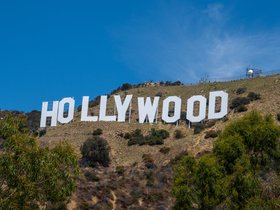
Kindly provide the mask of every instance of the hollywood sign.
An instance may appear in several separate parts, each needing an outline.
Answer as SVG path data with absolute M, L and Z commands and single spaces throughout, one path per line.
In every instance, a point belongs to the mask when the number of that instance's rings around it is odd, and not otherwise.
M 106 115 L 107 105 L 107 96 L 105 95 L 100 97 L 100 101 L 99 116 L 92 116 L 88 114 L 89 104 L 89 96 L 85 96 L 82 98 L 81 121 L 93 122 L 102 121 L 111 122 L 115 121 L 120 122 L 125 122 L 127 112 L 129 112 L 129 119 L 130 119 L 132 99 L 133 99 L 133 95 L 126 95 L 123 101 L 120 95 L 113 95 L 117 114 L 115 115 Z M 51 122 L 50 126 L 56 126 L 58 122 L 62 124 L 70 123 L 74 119 L 75 103 L 74 98 L 68 98 L 64 98 L 60 101 L 53 101 L 53 105 L 51 109 L 49 109 L 48 102 L 43 102 L 42 105 L 40 127 L 42 128 L 46 127 L 47 117 L 51 118 Z M 208 114 L 207 112 L 208 119 L 219 119 L 227 115 L 228 109 L 228 94 L 223 91 L 215 91 L 209 93 L 208 110 Z M 156 121 L 158 110 L 160 96 L 155 96 L 152 101 L 151 97 L 137 97 L 138 107 L 139 123 L 147 122 L 152 123 Z M 186 119 L 192 122 L 200 122 L 206 118 L 207 106 L 207 99 L 201 95 L 196 95 L 187 99 Z M 182 99 L 177 96 L 167 96 L 162 103 L 162 112 L 161 119 L 167 123 L 176 123 L 181 117 L 181 111 Z M 216 112 L 216 98 L 220 98 L 220 108 L 218 112 Z M 199 104 L 199 110 L 197 115 L 194 115 L 195 102 Z M 170 112 L 171 103 L 173 103 L 174 109 L 174 113 L 170 116 Z M 68 110 L 64 110 L 67 106 Z

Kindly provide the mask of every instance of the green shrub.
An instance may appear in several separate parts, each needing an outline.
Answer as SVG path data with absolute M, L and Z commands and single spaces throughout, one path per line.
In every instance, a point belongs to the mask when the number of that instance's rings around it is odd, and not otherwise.
M 97 135 L 101 135 L 103 132 L 103 130 L 99 128 L 97 128 L 97 129 L 93 131 L 92 135 L 97 136 Z
M 184 135 L 182 131 L 178 129 L 176 129 L 174 133 L 174 138 L 179 139 L 184 137 Z
M 128 134 L 130 133 L 125 134 L 125 137 L 129 137 L 128 146 L 134 145 L 136 144 L 140 145 L 144 145 L 145 143 L 145 138 L 140 129 L 138 129 L 134 130 L 132 133 Z
M 87 162 L 90 166 L 95 167 L 99 164 L 105 167 L 108 167 L 110 162 L 109 153 L 110 148 L 106 140 L 98 136 L 93 136 L 85 141 L 83 145 L 81 147 L 81 151 L 83 159 L 87 161 Z
M 145 136 L 143 135 L 141 130 L 139 129 L 134 130 L 132 133 L 128 133 L 127 136 L 128 138 L 129 136 L 128 145 L 129 146 L 137 144 L 141 146 L 141 145 L 145 145 L 147 144 L 151 146 L 156 145 L 160 145 L 164 143 L 164 139 L 168 138 L 169 136 L 169 132 L 163 129 L 157 130 L 153 128 L 152 128 L 148 135 Z
M 170 150 L 170 148 L 168 147 L 163 147 L 161 148 L 160 148 L 159 152 L 163 153 L 164 154 L 168 154 Z
M 239 88 L 235 91 L 237 95 L 241 94 L 246 92 L 247 88 L 246 87 L 243 87 Z
M 169 132 L 163 129 L 157 130 L 153 128 L 152 128 L 150 132 L 149 136 L 154 136 L 158 137 L 162 139 L 165 139 L 169 137 Z
M 141 145 L 147 144 L 151 146 L 156 145 L 160 145 L 164 144 L 164 140 L 159 136 L 155 136 L 152 135 L 148 136 L 147 136 L 145 140 L 142 144 L 138 144 Z
M 249 99 L 246 97 L 237 97 L 233 99 L 230 106 L 231 109 L 234 109 L 240 106 L 241 105 L 246 105 L 250 103 L 250 99 Z
M 261 99 L 261 97 L 259 93 L 251 92 L 250 92 L 247 97 L 250 101 L 253 101 Z
M 240 113 L 241 112 L 245 112 L 249 109 L 244 105 L 240 105 L 236 108 L 235 109 L 234 111 Z

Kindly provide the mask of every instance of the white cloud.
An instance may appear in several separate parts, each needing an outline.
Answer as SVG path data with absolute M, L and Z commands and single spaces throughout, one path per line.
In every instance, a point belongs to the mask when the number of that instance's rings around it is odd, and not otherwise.
M 215 4 L 210 4 L 206 7 L 208 8 L 204 10 L 203 13 L 207 14 L 209 18 L 210 18 L 216 21 L 220 21 L 224 20 L 225 17 L 223 12 L 224 6 L 222 4 L 218 3 L 213 3 Z
M 233 77 L 244 75 L 245 70 L 249 65 L 267 70 L 275 69 L 280 67 L 280 40 L 277 31 L 260 31 L 252 33 L 247 31 L 235 31 L 226 22 L 231 18 L 222 4 L 211 4 L 204 10 L 198 10 L 192 7 L 188 8 L 173 8 L 168 6 L 157 8 L 156 14 L 152 13 L 144 19 L 135 19 L 126 26 L 120 28 L 119 31 L 114 31 L 120 36 L 115 36 L 115 40 L 119 41 L 118 50 L 121 61 L 127 64 L 133 71 L 137 71 L 146 80 L 157 80 L 161 78 L 169 80 L 174 80 L 179 79 L 186 82 L 197 82 L 203 75 L 207 74 L 212 78 L 220 78 Z

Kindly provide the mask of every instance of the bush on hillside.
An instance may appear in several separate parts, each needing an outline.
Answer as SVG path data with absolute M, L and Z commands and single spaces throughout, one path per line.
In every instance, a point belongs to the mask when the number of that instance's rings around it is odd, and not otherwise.
M 156 145 L 160 145 L 164 143 L 164 139 L 168 138 L 169 136 L 169 132 L 163 129 L 157 130 L 153 128 L 152 128 L 149 133 L 149 134 L 145 136 L 143 135 L 141 130 L 139 129 L 137 129 L 130 133 L 126 134 L 127 138 L 129 138 L 128 142 L 128 146 L 135 145 L 137 144 L 141 146 L 142 145 L 149 145 L 151 146 Z
M 106 140 L 101 137 L 97 136 L 93 136 L 85 141 L 83 145 L 81 147 L 81 151 L 83 159 L 87 162 L 89 166 L 95 167 L 99 165 L 101 165 L 105 167 L 108 167 L 110 162 L 109 153 L 110 148 Z
M 250 99 L 249 99 L 246 97 L 237 97 L 233 99 L 230 106 L 231 109 L 234 109 L 242 105 L 246 105 L 250 103 Z
M 261 97 L 259 93 L 251 92 L 250 92 L 247 97 L 250 101 L 253 101 L 261 99 Z
M 79 105 L 77 108 L 77 112 L 81 112 L 82 109 L 82 105 Z
M 246 87 L 242 87 L 240 88 L 239 88 L 234 92 L 238 95 L 245 93 L 247 89 Z
M 93 131 L 92 135 L 96 136 L 99 135 L 103 134 L 103 130 L 99 128 L 97 128 L 97 129 Z
M 193 126 L 194 130 L 194 134 L 198 134 L 202 132 L 205 128 L 205 125 L 201 123 L 194 123 Z
M 170 148 L 168 147 L 163 147 L 161 148 L 160 148 L 159 152 L 163 153 L 164 154 L 168 154 L 170 150 Z
M 216 120 L 207 120 L 205 124 L 206 129 L 207 128 L 210 128 L 214 126 L 216 124 Z
M 249 109 L 244 105 L 238 105 L 240 106 L 236 107 L 234 111 L 240 113 L 241 112 L 245 112 Z
M 154 161 L 151 155 L 152 154 L 143 154 L 142 158 L 144 163 L 145 163 L 145 165 L 148 169 L 152 169 L 156 167 L 156 164 L 155 166 Z
M 155 96 L 157 96 L 162 97 L 163 93 L 160 91 L 158 92 L 157 92 Z
M 94 100 L 89 101 L 89 107 L 94 107 L 99 105 L 100 103 L 100 98 L 102 97 L 98 96 L 93 99 Z
M 194 205 L 198 209 L 263 209 L 265 205 L 270 209 L 278 209 L 280 192 L 279 190 L 270 190 L 268 197 L 267 189 L 280 189 L 280 185 L 279 181 L 275 182 L 268 181 L 267 177 L 271 177 L 271 174 L 275 174 L 276 180 L 280 179 L 279 173 L 280 169 L 280 144 L 279 140 L 280 136 L 280 128 L 273 120 L 272 116 L 263 116 L 256 112 L 251 112 L 242 118 L 230 123 L 219 136 L 217 140 L 214 142 L 213 153 L 204 155 L 197 158 L 187 155 L 175 163 L 174 170 L 174 178 L 172 192 L 176 199 L 174 209 L 192 209 Z
M 38 132 L 38 136 L 41 137 L 45 135 L 47 131 L 45 130 L 47 129 L 42 129 Z
M 162 139 L 165 139 L 169 137 L 169 132 L 167 130 L 163 129 L 155 130 L 157 129 L 152 128 L 150 132 L 149 136 L 156 136 Z
M 184 137 L 184 135 L 182 131 L 178 129 L 176 129 L 174 133 L 174 138 L 179 139 Z

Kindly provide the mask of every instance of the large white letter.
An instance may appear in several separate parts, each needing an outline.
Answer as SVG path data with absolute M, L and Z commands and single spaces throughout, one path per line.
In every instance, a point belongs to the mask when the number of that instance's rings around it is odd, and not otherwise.
M 88 112 L 89 100 L 89 96 L 84 96 L 82 100 L 82 104 L 81 117 L 81 121 L 90 121 L 95 122 L 99 119 L 98 118 L 97 116 L 88 116 Z
M 139 123 L 144 123 L 145 120 L 148 115 L 148 121 L 151 123 L 153 123 L 155 118 L 156 112 L 158 108 L 159 98 L 161 98 L 157 96 L 153 98 L 155 99 L 154 100 L 152 105 L 151 98 L 149 97 L 147 97 L 146 102 L 145 104 L 144 97 L 139 97 L 138 100 L 138 105 L 139 119 Z
M 128 109 L 129 105 L 130 104 L 132 99 L 132 95 L 127 95 L 123 103 L 122 104 L 120 95 L 115 95 L 114 98 L 118 114 L 118 122 L 125 122 L 126 113 Z
M 228 94 L 226 92 L 222 91 L 213 91 L 215 92 L 210 92 L 209 99 L 208 117 L 208 119 L 218 119 L 223 117 L 227 114 L 228 110 Z M 221 98 L 221 107 L 220 112 L 215 112 L 216 102 L 216 98 L 219 97 Z
M 192 97 L 188 99 L 187 104 L 187 114 L 186 118 L 191 122 L 199 122 L 205 119 L 206 113 L 206 98 L 200 95 L 196 95 L 198 96 L 192 96 Z M 194 116 L 193 114 L 194 108 L 194 102 L 195 102 L 198 101 L 199 103 L 199 114 L 198 116 Z
M 180 119 L 181 105 L 181 98 L 180 98 L 176 96 L 171 96 L 164 99 L 163 103 L 162 120 L 163 120 L 168 123 L 173 123 Z M 171 118 L 171 116 L 169 116 L 169 106 L 171 102 L 174 102 L 174 114 Z
M 75 100 L 72 98 L 63 98 L 59 103 L 58 117 L 58 121 L 63 124 L 68 123 L 72 120 L 73 120 L 74 116 Z M 67 111 L 68 113 L 67 112 L 67 117 L 64 117 L 64 112 L 65 104 L 67 104 L 68 102 L 69 106 Z
M 107 96 L 101 96 L 100 101 L 100 108 L 99 117 L 99 121 L 116 121 L 116 116 L 108 116 L 106 115 L 107 101 Z
M 41 114 L 40 127 L 42 128 L 46 127 L 46 123 L 47 117 L 51 117 L 51 126 L 55 126 L 57 125 L 57 121 L 58 107 L 59 101 L 53 101 L 53 105 L 52 110 L 48 111 L 48 102 L 43 102 L 42 105 Z

